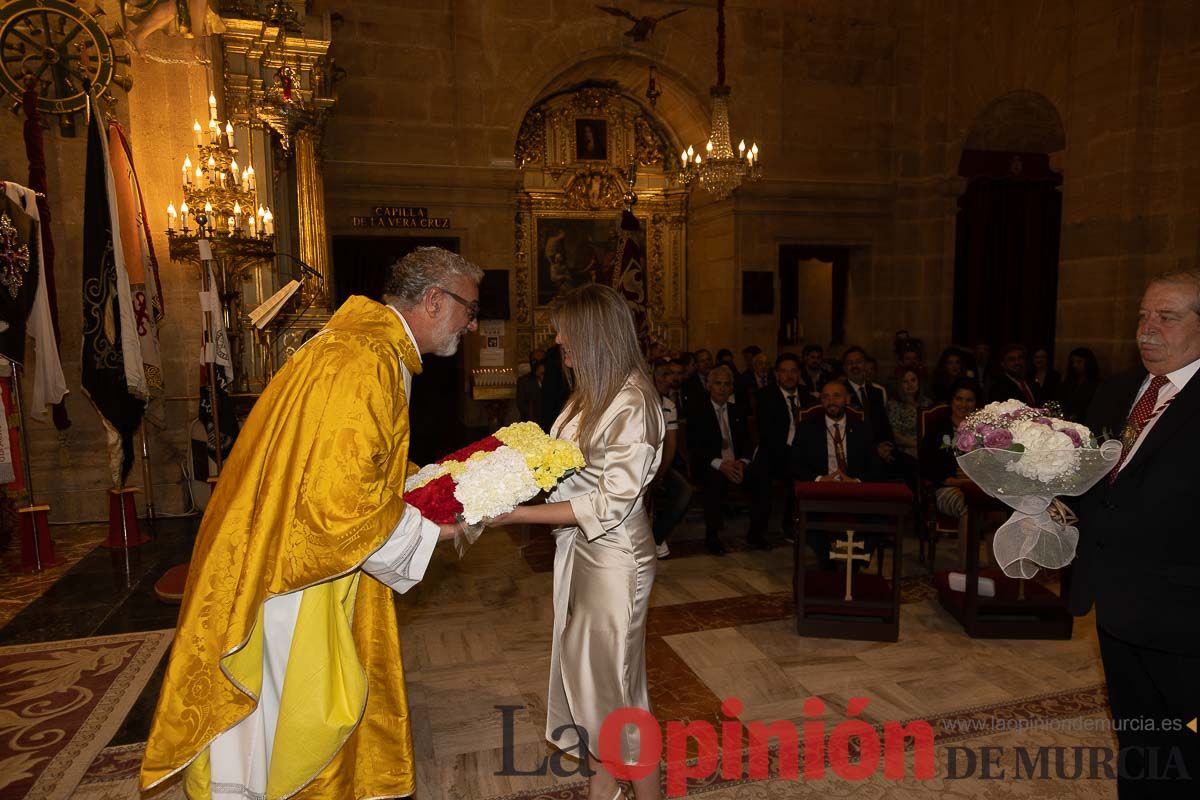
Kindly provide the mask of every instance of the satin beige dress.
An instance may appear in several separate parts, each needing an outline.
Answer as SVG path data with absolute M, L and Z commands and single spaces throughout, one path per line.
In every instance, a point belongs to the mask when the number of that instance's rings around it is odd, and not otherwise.
M 587 732 L 587 749 L 598 758 L 601 726 L 610 713 L 625 706 L 650 710 L 645 663 L 645 635 L 648 604 L 656 568 L 655 545 L 642 498 L 661 461 L 665 425 L 657 392 L 649 385 L 630 378 L 601 419 L 591 445 L 583 448 L 588 467 L 559 484 L 548 501 L 570 501 L 579 526 L 555 529 L 556 549 L 554 568 L 554 620 L 546 735 L 551 744 L 578 756 L 583 754 L 575 727 Z M 621 742 L 624 763 L 634 763 L 640 751 L 638 729 L 626 726 Z M 565 423 L 565 410 L 552 427 L 553 435 L 573 439 L 577 431 L 577 418 Z

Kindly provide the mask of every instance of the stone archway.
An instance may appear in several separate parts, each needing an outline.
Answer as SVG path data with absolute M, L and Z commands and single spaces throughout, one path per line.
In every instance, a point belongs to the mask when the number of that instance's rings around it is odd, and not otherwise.
M 1047 97 L 1033 91 L 1015 91 L 999 97 L 987 104 L 974 121 L 965 140 L 958 172 L 968 183 L 958 202 L 956 225 L 953 333 L 956 341 L 971 344 L 986 342 L 994 350 L 1012 341 L 1032 348 L 1044 347 L 1053 352 L 1056 324 L 1059 249 L 1062 219 L 1061 175 L 1052 168 L 1049 155 L 1065 149 L 1066 139 L 1060 114 Z

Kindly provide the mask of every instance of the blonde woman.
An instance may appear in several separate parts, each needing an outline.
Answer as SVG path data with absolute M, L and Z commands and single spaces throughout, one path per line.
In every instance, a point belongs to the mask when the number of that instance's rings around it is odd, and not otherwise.
M 644 648 L 646 615 L 657 562 L 651 524 L 643 499 L 660 463 L 665 427 L 659 398 L 640 353 L 631 314 L 624 300 L 611 288 L 590 283 L 564 295 L 552 317 L 572 392 L 550 433 L 579 443 L 588 467 L 560 484 L 543 505 L 522 506 L 490 523 L 494 525 L 527 524 L 555 526 L 554 619 L 546 736 L 552 745 L 574 755 L 583 753 L 576 729 L 585 731 L 594 772 L 589 781 L 589 798 L 610 800 L 621 795 L 615 778 L 607 769 L 598 768 L 601 728 L 608 714 L 627 707 L 649 710 Z M 620 735 L 620 762 L 636 764 L 640 751 L 639 730 L 629 725 Z M 633 782 L 637 800 L 658 800 L 659 778 L 657 765 L 648 775 Z

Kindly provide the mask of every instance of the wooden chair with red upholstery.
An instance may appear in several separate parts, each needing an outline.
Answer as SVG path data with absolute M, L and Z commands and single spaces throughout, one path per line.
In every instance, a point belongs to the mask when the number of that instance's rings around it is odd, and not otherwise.
M 922 478 L 918 483 L 919 489 L 918 506 L 925 522 L 924 535 L 919 541 L 919 556 L 922 563 L 926 563 L 926 545 L 928 545 L 928 565 L 931 576 L 935 568 L 937 543 L 942 536 L 960 537 L 959 520 L 955 517 L 937 512 L 932 484 Z M 917 440 L 923 442 L 928 429 L 946 420 L 950 415 L 950 406 L 946 404 L 939 404 L 923 410 L 918 416 Z M 921 459 L 922 455 L 918 447 L 918 474 L 923 474 Z M 965 542 L 960 541 L 960 547 L 965 546 Z

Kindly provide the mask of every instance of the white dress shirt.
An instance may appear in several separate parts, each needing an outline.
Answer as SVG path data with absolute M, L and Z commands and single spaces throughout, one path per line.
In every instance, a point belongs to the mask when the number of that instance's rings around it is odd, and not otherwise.
M 1123 460 L 1120 469 L 1123 470 L 1133 459 L 1134 455 L 1171 400 L 1184 388 L 1200 369 L 1200 358 L 1185 366 L 1166 375 L 1167 381 L 1159 390 L 1157 400 L 1153 414 Z M 1136 404 L 1148 387 L 1152 376 L 1148 374 L 1142 383 L 1130 409 Z
M 723 440 L 729 442 L 730 447 L 722 449 L 722 458 L 715 458 L 710 462 L 713 468 L 719 470 L 724 460 L 735 460 L 735 453 L 728 416 L 728 403 L 720 405 L 710 399 L 713 408 L 716 415 Z M 749 463 L 749 459 L 741 458 L 742 463 Z

